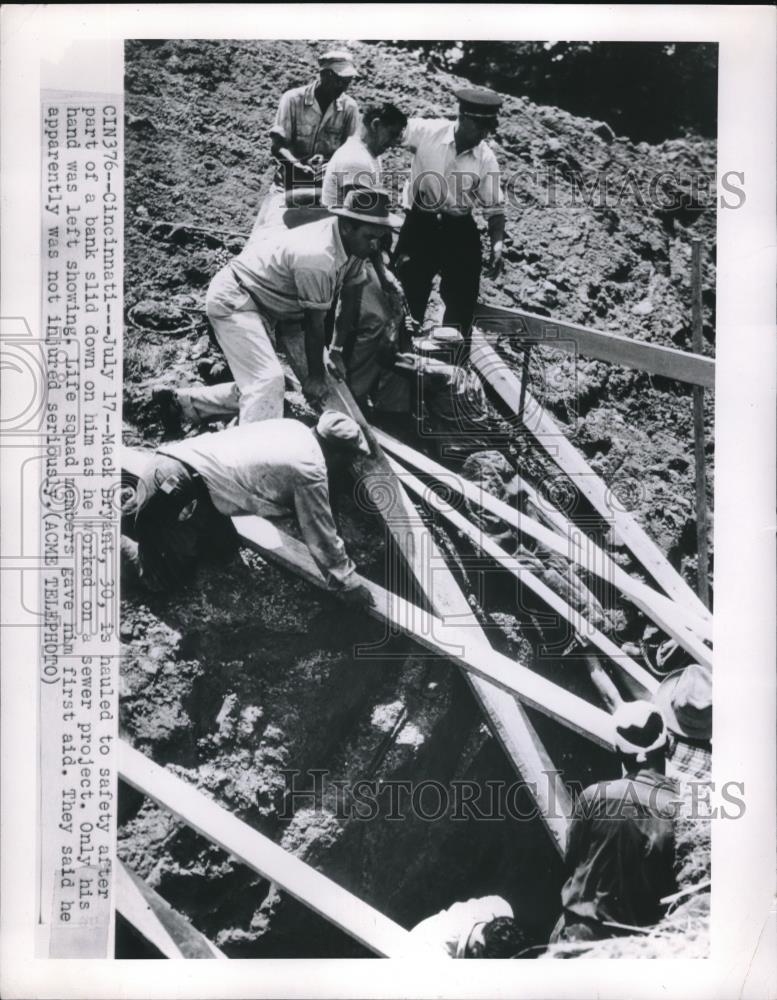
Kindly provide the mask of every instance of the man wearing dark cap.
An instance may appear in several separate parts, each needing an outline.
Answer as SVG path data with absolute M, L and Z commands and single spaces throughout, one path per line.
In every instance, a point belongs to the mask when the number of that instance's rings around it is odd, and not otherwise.
M 455 124 L 446 119 L 410 118 L 404 144 L 414 152 L 409 180 L 405 187 L 404 200 L 407 215 L 397 243 L 395 262 L 414 320 L 423 322 L 434 277 L 440 275 L 440 293 L 445 306 L 443 325 L 457 326 L 468 343 L 478 294 L 481 269 L 480 235 L 472 216 L 472 209 L 478 206 L 487 220 L 491 246 L 490 273 L 495 277 L 502 269 L 502 246 L 505 226 L 504 199 L 497 160 L 485 139 L 496 127 L 501 98 L 489 90 L 462 89 L 455 92 L 459 102 L 459 115 Z
M 337 149 L 351 136 L 357 132 L 359 115 L 357 104 L 346 92 L 352 80 L 357 74 L 351 53 L 346 50 L 332 50 L 319 57 L 320 78 L 305 86 L 292 89 L 282 95 L 274 123 L 270 130 L 272 155 L 279 163 L 279 181 L 286 190 L 296 186 L 321 186 L 325 164 Z
M 279 419 L 241 425 L 160 446 L 140 480 L 134 510 L 126 514 L 134 537 L 121 536 L 122 576 L 126 581 L 137 580 L 151 591 L 166 592 L 190 582 L 196 569 L 234 556 L 238 539 L 230 518 L 239 515 L 257 515 L 270 518 L 295 517 L 311 555 L 332 590 L 341 592 L 349 603 L 367 606 L 372 601 L 368 589 L 360 582 L 334 522 L 330 504 L 329 473 L 352 460 L 359 453 L 369 453 L 369 447 L 355 421 L 338 411 L 324 411 L 313 430 L 297 420 Z
M 638 928 L 654 925 L 663 915 L 661 899 L 677 890 L 674 871 L 674 817 L 677 807 L 677 785 L 665 775 L 666 726 L 661 712 L 648 701 L 624 702 L 613 715 L 615 742 L 624 775 L 621 779 L 600 782 L 585 789 L 578 798 L 570 824 L 565 857 L 570 874 L 561 892 L 563 911 L 551 937 L 551 943 L 595 940 L 629 933 Z

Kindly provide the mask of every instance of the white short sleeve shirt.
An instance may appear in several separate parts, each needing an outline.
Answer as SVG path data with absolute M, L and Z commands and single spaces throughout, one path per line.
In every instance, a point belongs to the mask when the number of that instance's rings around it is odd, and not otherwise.
M 504 199 L 498 162 L 492 149 L 483 141 L 473 148 L 457 154 L 455 144 L 455 123 L 444 119 L 410 118 L 402 145 L 414 152 L 409 179 L 404 188 L 403 203 L 406 209 L 417 206 L 428 211 L 460 216 L 470 214 L 474 207 L 479 207 L 486 218 L 504 213 Z

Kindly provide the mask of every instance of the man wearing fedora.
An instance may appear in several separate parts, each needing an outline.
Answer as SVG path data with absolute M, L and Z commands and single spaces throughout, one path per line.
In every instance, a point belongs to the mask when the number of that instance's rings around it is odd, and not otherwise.
M 663 713 L 669 732 L 669 747 L 667 763 L 667 773 L 681 780 L 709 780 L 711 771 L 712 701 L 712 674 L 710 668 L 694 663 L 683 669 L 674 671 L 663 680 L 654 696 L 654 701 Z
M 291 89 L 282 95 L 273 125 L 270 130 L 272 156 L 279 162 L 280 174 L 278 179 L 286 190 L 299 185 L 321 187 L 324 167 L 335 152 L 348 138 L 357 132 L 359 121 L 358 105 L 346 92 L 357 73 L 351 53 L 344 49 L 328 51 L 319 57 L 319 79 L 307 85 Z
M 663 914 L 661 899 L 677 890 L 674 869 L 674 818 L 677 807 L 677 786 L 665 773 L 667 730 L 661 711 L 648 701 L 623 702 L 612 716 L 616 745 L 624 777 L 591 785 L 578 797 L 570 824 L 565 857 L 570 874 L 561 891 L 562 914 L 552 934 L 551 943 L 595 940 L 624 934 L 655 924 Z
M 409 121 L 404 143 L 414 154 L 403 197 L 407 214 L 395 249 L 395 266 L 405 291 L 413 318 L 422 324 L 434 277 L 440 275 L 440 294 L 445 306 L 443 325 L 458 327 L 468 344 L 478 295 L 482 262 L 479 231 L 472 217 L 473 208 L 478 207 L 487 220 L 491 247 L 490 272 L 494 277 L 503 270 L 502 249 L 505 225 L 504 200 L 497 157 L 484 140 L 496 127 L 501 98 L 491 91 L 480 89 L 462 89 L 455 92 L 459 105 L 458 120 L 413 118 Z
M 331 208 L 328 218 L 292 230 L 274 229 L 260 232 L 250 240 L 242 252 L 216 274 L 209 286 L 206 302 L 207 314 L 235 381 L 211 386 L 158 390 L 154 395 L 168 434 L 178 429 L 182 418 L 194 424 L 216 419 L 228 420 L 237 415 L 242 423 L 282 417 L 285 385 L 283 371 L 275 350 L 275 331 L 300 326 L 304 329 L 308 374 L 303 390 L 317 404 L 326 392 L 324 355 L 327 315 L 341 289 L 365 282 L 364 261 L 376 253 L 386 233 L 398 227 L 400 219 L 389 212 L 389 194 L 383 190 L 354 190 L 347 195 L 342 206 Z

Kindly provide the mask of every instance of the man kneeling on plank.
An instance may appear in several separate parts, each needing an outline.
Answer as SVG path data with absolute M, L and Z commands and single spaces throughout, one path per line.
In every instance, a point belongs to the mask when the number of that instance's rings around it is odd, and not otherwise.
M 660 710 L 647 701 L 624 702 L 613 715 L 615 739 L 624 777 L 591 785 L 578 797 L 568 833 L 566 861 L 571 873 L 561 892 L 563 912 L 551 936 L 551 943 L 591 941 L 630 933 L 657 923 L 663 914 L 661 899 L 677 890 L 674 871 L 674 818 L 677 807 L 677 785 L 665 775 L 667 729 Z
M 511 905 L 499 896 L 488 896 L 455 903 L 451 907 L 425 919 L 410 931 L 411 936 L 422 940 L 434 947 L 443 947 L 451 958 L 514 958 L 526 949 L 528 943 L 521 928 L 514 918 Z
M 297 420 L 279 419 L 251 423 L 165 445 L 155 455 L 153 463 L 139 483 L 133 533 L 137 541 L 122 536 L 123 575 L 129 580 L 133 574 L 151 591 L 169 591 L 189 580 L 198 563 L 220 561 L 235 555 L 238 537 L 230 518 L 237 515 L 280 517 L 296 514 L 304 541 L 331 589 L 342 592 L 348 602 L 362 607 L 371 605 L 370 591 L 358 581 L 354 566 L 337 531 L 330 506 L 328 473 L 369 448 L 357 424 L 349 417 L 335 411 L 324 412 L 313 430 Z
M 342 289 L 366 281 L 363 261 L 376 254 L 385 234 L 400 223 L 389 211 L 389 193 L 376 190 L 353 190 L 341 206 L 330 209 L 331 217 L 293 230 L 275 229 L 260 232 L 231 263 L 218 272 L 210 283 L 205 308 L 236 382 L 184 389 L 156 391 L 153 398 L 162 409 L 163 421 L 169 431 L 183 417 L 195 424 L 209 420 L 238 418 L 244 423 L 283 417 L 284 373 L 275 351 L 276 328 L 303 326 L 308 370 L 305 393 L 316 403 L 326 394 L 324 351 L 326 315 Z

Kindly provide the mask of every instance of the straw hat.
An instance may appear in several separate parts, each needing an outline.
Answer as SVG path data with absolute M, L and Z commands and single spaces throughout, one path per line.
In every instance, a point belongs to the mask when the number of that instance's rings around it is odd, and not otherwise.
M 400 217 L 390 212 L 389 192 L 378 188 L 355 188 L 346 193 L 342 206 L 329 208 L 331 213 L 361 222 L 394 228 L 399 228 L 403 222 Z
M 700 741 L 710 741 L 712 731 L 712 677 L 710 668 L 694 663 L 685 668 L 674 671 L 662 681 L 654 696 L 655 703 L 663 712 L 668 728 L 679 735 Z

